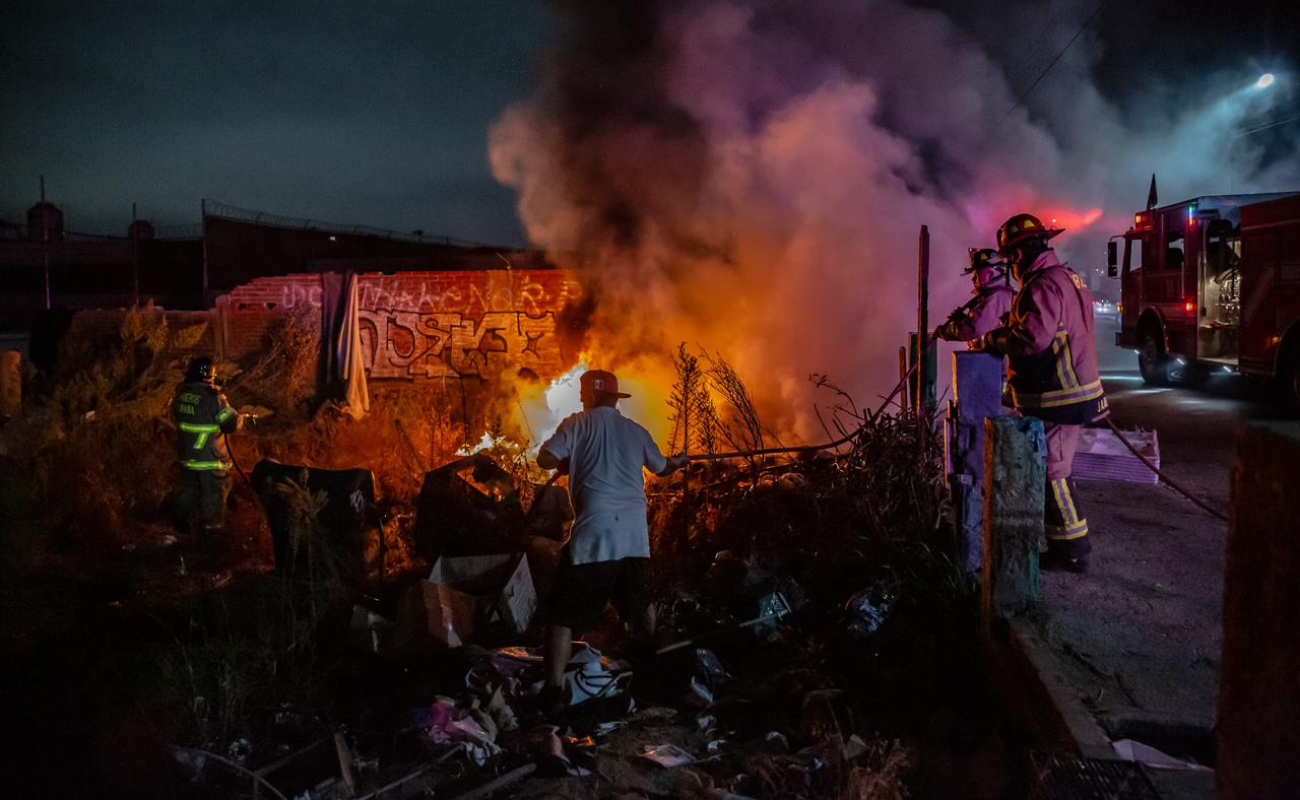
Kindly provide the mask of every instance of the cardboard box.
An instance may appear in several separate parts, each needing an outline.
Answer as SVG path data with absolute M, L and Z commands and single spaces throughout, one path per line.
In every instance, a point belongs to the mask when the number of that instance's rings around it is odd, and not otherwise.
M 429 577 L 412 588 L 404 598 L 399 612 L 400 626 L 406 644 L 413 644 L 428 635 L 450 647 L 458 647 L 469 641 L 477 625 L 499 621 L 518 634 L 526 630 L 537 607 L 537 599 L 526 557 L 522 554 L 499 554 L 495 555 L 441 558 L 435 563 Z

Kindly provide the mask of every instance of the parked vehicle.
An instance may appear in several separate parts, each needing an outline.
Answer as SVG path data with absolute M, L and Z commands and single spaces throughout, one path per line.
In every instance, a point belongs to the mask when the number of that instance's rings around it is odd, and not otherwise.
M 1191 369 L 1230 370 L 1274 380 L 1285 403 L 1300 409 L 1300 192 L 1269 194 L 1205 196 L 1136 213 L 1132 228 L 1109 242 L 1108 274 L 1121 280 L 1121 329 L 1116 336 L 1116 345 L 1137 350 L 1140 373 L 1148 384 L 1164 385 L 1185 375 Z M 1120 237 L 1125 245 L 1121 262 L 1117 251 Z

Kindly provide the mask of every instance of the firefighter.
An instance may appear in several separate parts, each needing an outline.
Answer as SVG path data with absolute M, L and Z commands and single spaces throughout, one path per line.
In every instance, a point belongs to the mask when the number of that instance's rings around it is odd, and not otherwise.
M 242 428 L 245 418 L 230 406 L 221 390 L 213 359 L 199 356 L 189 363 L 182 384 L 177 388 L 172 411 L 178 428 L 177 444 L 182 477 L 182 488 L 176 503 L 176 522 L 180 531 L 187 536 L 191 531 L 191 523 L 197 510 L 204 543 L 210 544 L 223 527 L 225 503 L 229 488 L 228 471 L 231 465 L 224 436 Z
M 1045 523 L 1048 549 L 1041 562 L 1042 569 L 1087 572 L 1090 547 L 1087 524 L 1069 476 L 1082 425 L 1109 415 L 1096 361 L 1092 296 L 1079 275 L 1060 262 L 1048 241 L 1063 231 L 1047 227 L 1034 215 L 1023 213 L 1010 217 L 997 232 L 999 254 L 1007 259 L 1020 288 L 1014 300 L 1007 324 L 986 333 L 980 344 L 985 351 L 1010 356 L 1009 386 L 1012 403 L 1021 414 L 1042 418 L 1048 448 Z
M 1005 262 L 995 260 L 997 255 L 993 249 L 970 248 L 968 252 L 970 265 L 962 272 L 972 276 L 974 299 L 953 313 L 948 320 L 935 331 L 937 338 L 949 341 L 967 341 L 978 340 L 986 333 L 1002 324 L 1003 318 L 1010 309 L 1015 292 L 1009 284 Z

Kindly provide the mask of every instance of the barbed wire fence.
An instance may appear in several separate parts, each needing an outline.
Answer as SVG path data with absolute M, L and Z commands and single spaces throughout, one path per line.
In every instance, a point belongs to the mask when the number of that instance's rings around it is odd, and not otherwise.
M 296 218 L 233 206 L 216 200 L 203 199 L 202 210 L 205 217 L 213 217 L 271 227 L 323 232 L 343 235 L 364 236 L 396 241 L 443 245 L 477 249 L 502 249 L 500 245 L 441 235 L 429 235 L 420 230 L 406 232 L 369 226 L 327 222 L 303 218 Z

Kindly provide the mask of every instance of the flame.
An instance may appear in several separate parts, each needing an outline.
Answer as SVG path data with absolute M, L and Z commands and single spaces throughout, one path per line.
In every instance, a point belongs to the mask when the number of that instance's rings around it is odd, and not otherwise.
M 565 418 L 582 410 L 580 394 L 580 377 L 595 364 L 606 364 L 614 359 L 601 360 L 592 352 L 584 351 L 573 367 L 543 387 L 535 383 L 519 382 L 515 388 L 516 395 L 514 428 L 518 432 L 515 438 L 504 435 L 495 438 L 486 432 L 476 446 L 462 448 L 462 456 L 503 447 L 524 451 L 529 457 L 535 457 L 543 443 L 551 437 Z M 669 429 L 667 400 L 674 380 L 671 366 L 646 359 L 639 359 L 611 370 L 617 375 L 621 391 L 633 395 L 618 402 L 621 413 L 646 427 L 661 444 Z
M 502 446 L 506 440 L 505 436 L 494 437 L 488 432 L 484 432 L 483 436 L 476 445 L 466 444 L 456 451 L 456 455 L 461 456 L 467 456 L 476 454 L 480 452 Z
M 565 417 L 582 410 L 580 395 L 580 377 L 588 368 L 585 353 L 575 366 L 555 379 L 546 387 L 540 390 L 535 386 L 518 387 L 519 397 L 518 409 L 521 416 L 522 428 L 528 434 L 530 441 L 528 455 L 535 455 L 542 444 L 552 436 Z

